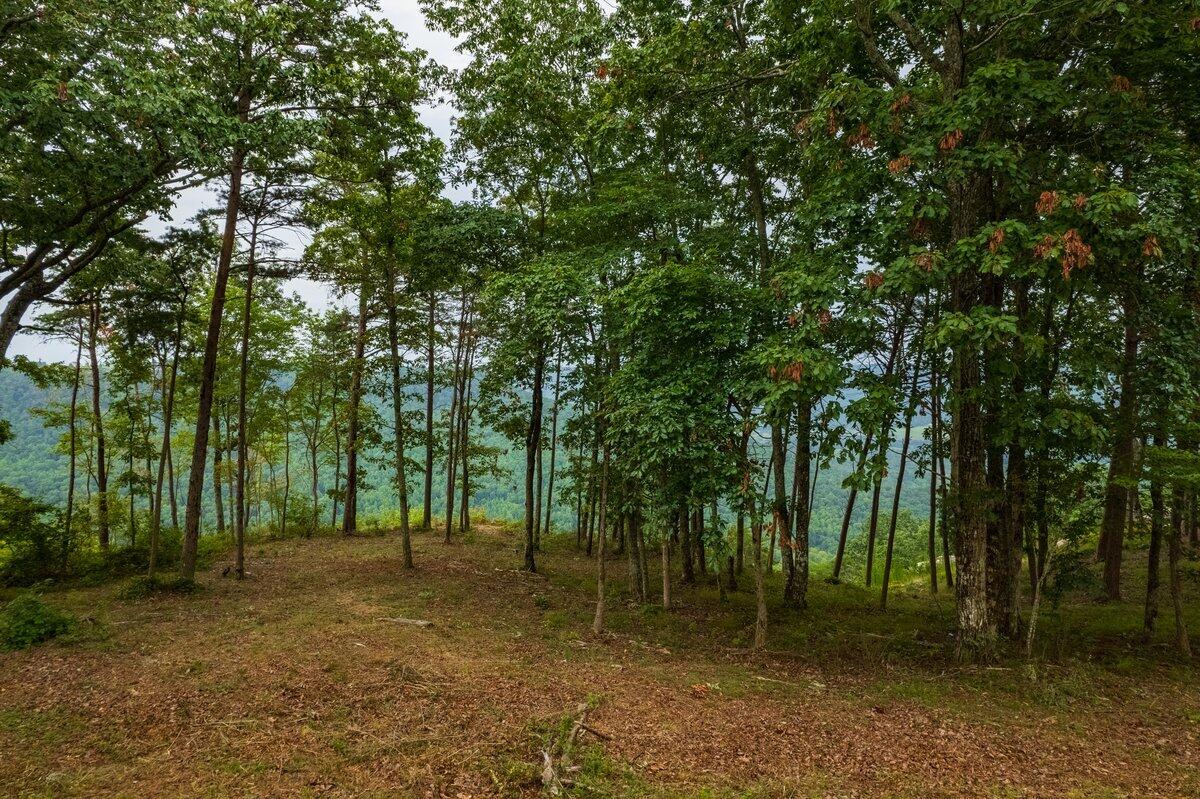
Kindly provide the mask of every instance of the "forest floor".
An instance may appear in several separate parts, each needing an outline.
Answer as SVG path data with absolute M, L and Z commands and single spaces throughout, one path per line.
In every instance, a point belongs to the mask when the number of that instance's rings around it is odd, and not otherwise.
M 417 571 L 402 571 L 397 536 L 284 540 L 254 545 L 245 582 L 221 577 L 226 560 L 213 562 L 196 593 L 122 600 L 115 585 L 55 591 L 46 600 L 90 619 L 73 639 L 0 655 L 0 794 L 5 796 L 156 797 L 531 797 L 541 794 L 542 750 L 561 740 L 583 702 L 593 708 L 575 753 L 572 795 L 603 797 L 1200 797 L 1200 689 L 1194 669 L 1172 656 L 1166 631 L 1149 652 L 1136 641 L 1137 604 L 1071 607 L 1048 615 L 1036 674 L 1018 660 L 980 668 L 955 665 L 946 643 L 953 609 L 949 595 L 929 598 L 920 584 L 898 588 L 887 614 L 863 588 L 815 582 L 808 612 L 773 615 L 769 652 L 755 655 L 745 649 L 753 620 L 753 597 L 743 589 L 723 603 L 712 586 L 677 589 L 678 609 L 668 612 L 627 602 L 625 560 L 613 559 L 609 633 L 590 635 L 595 565 L 563 541 L 541 556 L 542 576 L 520 572 L 516 535 L 497 527 L 485 526 L 449 547 L 429 532 L 415 535 Z M 389 621 L 399 617 L 432 621 L 428 629 Z

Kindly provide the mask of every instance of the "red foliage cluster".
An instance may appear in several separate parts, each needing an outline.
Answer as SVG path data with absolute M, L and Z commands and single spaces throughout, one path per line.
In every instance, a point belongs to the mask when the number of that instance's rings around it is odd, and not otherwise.
M 797 326 L 799 320 L 797 314 L 794 312 L 788 314 L 787 323 L 788 327 L 793 328 Z
M 865 150 L 873 150 L 876 144 L 866 123 L 860 123 L 856 132 L 846 137 L 846 142 L 849 147 L 860 146 Z
M 1111 82 L 1110 88 L 1113 93 L 1126 93 L 1132 91 L 1133 85 L 1129 79 L 1120 75 L 1114 75 Z
M 1190 21 L 1190 27 L 1193 32 L 1200 32 L 1200 16 L 1196 16 L 1198 17 L 1193 17 Z
M 864 283 L 868 291 L 874 291 L 882 285 L 884 281 L 884 276 L 878 272 L 872 272 L 866 275 Z
M 889 161 L 888 166 L 888 170 L 893 174 L 900 174 L 906 171 L 911 167 L 912 160 L 907 154 L 902 154 L 896 158 Z
M 821 309 L 817 314 L 817 318 L 818 324 L 822 331 L 826 330 L 831 323 L 833 318 L 831 312 L 827 309 Z
M 66 101 L 68 98 L 68 88 L 66 82 L 60 81 L 57 85 L 56 93 L 59 101 Z
M 916 265 L 926 272 L 932 272 L 934 265 L 934 255 L 930 252 L 921 252 L 916 256 L 915 261 Z
M 889 105 L 889 110 L 893 115 L 909 107 L 912 101 L 911 94 L 906 93 Z
M 1033 250 L 1034 256 L 1039 259 L 1046 259 L 1055 245 L 1056 241 L 1055 236 L 1047 234 L 1036 244 Z
M 988 238 L 988 248 L 990 252 L 994 253 L 998 251 L 1005 241 L 1005 232 L 1001 227 L 996 227 Z
M 801 382 L 803 378 L 805 369 L 803 363 L 798 360 L 787 365 L 780 370 L 773 366 L 770 367 L 768 371 L 771 379 L 777 382 L 782 379 L 785 379 L 795 383 Z
M 1057 191 L 1043 191 L 1040 195 L 1035 206 L 1036 213 L 1043 216 L 1051 216 L 1057 208 L 1060 200 L 1059 195 Z
M 831 108 L 827 115 L 827 123 L 826 127 L 827 133 L 831 136 L 836 135 L 840 129 L 840 125 L 836 113 Z
M 917 240 L 925 240 L 929 238 L 929 221 L 923 217 L 914 217 L 910 225 L 910 233 L 911 237 Z
M 608 76 L 609 72 L 608 65 L 602 61 L 597 67 L 595 71 L 595 76 L 600 79 L 604 79 Z
M 1073 206 L 1076 211 L 1082 212 L 1088 202 L 1088 197 L 1081 193 L 1078 193 L 1073 200 Z
M 948 151 L 956 149 L 963 140 L 963 133 L 959 128 L 943 136 L 939 143 L 939 148 L 943 151 Z
M 811 120 L 810 116 L 806 115 L 794 124 L 793 131 L 794 135 L 798 138 L 803 138 L 810 131 Z
M 1158 241 L 1156 235 L 1150 234 L 1144 241 L 1142 247 L 1142 253 L 1145 258 L 1159 258 L 1163 256 L 1163 251 Z
M 1084 267 L 1090 262 L 1092 255 L 1092 247 L 1084 242 L 1077 231 L 1073 228 L 1067 231 L 1062 237 L 1062 252 L 1061 261 L 1064 279 L 1068 279 L 1072 270 Z

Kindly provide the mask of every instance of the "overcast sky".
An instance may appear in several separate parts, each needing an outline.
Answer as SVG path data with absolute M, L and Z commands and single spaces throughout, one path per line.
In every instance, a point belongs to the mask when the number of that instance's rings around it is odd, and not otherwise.
M 454 50 L 455 40 L 444 34 L 430 31 L 427 27 L 418 0 L 380 0 L 381 12 L 396 28 L 407 36 L 407 46 L 424 50 L 429 57 L 446 66 L 457 67 L 463 64 L 465 58 Z M 33 359 L 66 361 L 74 358 L 74 349 L 65 342 L 46 340 L 36 335 L 18 334 L 10 348 L 10 355 L 25 355 Z M 168 219 L 151 219 L 145 227 L 157 233 L 171 223 L 183 224 L 201 208 L 212 205 L 217 195 L 211 191 L 195 190 L 181 197 Z M 436 135 L 448 140 L 452 125 L 452 110 L 445 103 L 420 108 L 421 118 Z M 288 289 L 300 294 L 312 307 L 321 307 L 337 301 L 323 285 L 305 280 L 289 281 Z M 452 199 L 459 200 L 471 198 L 469 187 L 447 187 L 443 194 Z M 27 321 L 39 311 L 36 307 Z M 303 246 L 298 239 L 295 247 Z

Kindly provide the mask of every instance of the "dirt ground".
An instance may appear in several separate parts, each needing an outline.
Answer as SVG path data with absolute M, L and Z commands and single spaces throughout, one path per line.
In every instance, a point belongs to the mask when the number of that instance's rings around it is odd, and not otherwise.
M 466 541 L 444 546 L 433 534 L 416 535 L 417 571 L 402 571 L 396 536 L 278 541 L 251 547 L 247 581 L 222 578 L 223 560 L 204 572 L 199 592 L 120 601 L 116 585 L 51 593 L 46 600 L 87 618 L 75 640 L 0 655 L 0 796 L 159 797 L 476 797 L 540 795 L 543 757 L 584 702 L 593 708 L 572 761 L 573 795 L 610 797 L 1144 797 L 1200 797 L 1200 693 L 1189 666 L 1135 662 L 1045 664 L 1036 678 L 1013 665 L 959 669 L 927 635 L 945 616 L 947 599 L 897 645 L 885 631 L 902 625 L 885 617 L 851 630 L 830 623 L 821 637 L 821 595 L 804 614 L 776 621 L 797 635 L 773 635 L 770 653 L 754 656 L 744 648 L 753 608 L 747 595 L 722 604 L 712 588 L 679 590 L 680 609 L 667 613 L 626 602 L 624 560 L 612 560 L 611 633 L 590 635 L 594 564 L 565 545 L 541 559 L 542 576 L 520 572 L 515 538 L 486 526 Z M 398 623 L 396 617 L 430 620 L 428 628 Z

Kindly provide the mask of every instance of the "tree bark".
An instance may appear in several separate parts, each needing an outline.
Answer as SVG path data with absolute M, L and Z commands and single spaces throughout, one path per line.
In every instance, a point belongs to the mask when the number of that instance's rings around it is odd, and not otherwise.
M 1136 372 L 1139 341 L 1136 316 L 1136 300 L 1131 289 L 1127 289 L 1123 301 L 1124 341 L 1120 379 L 1121 389 L 1114 434 L 1113 455 L 1105 495 L 1105 503 L 1100 536 L 1104 565 L 1105 597 L 1111 601 L 1120 599 L 1121 591 L 1120 584 L 1125 527 L 1134 468 L 1134 444 L 1137 420 Z
M 423 507 L 421 529 L 426 530 L 432 529 L 432 495 L 434 456 L 434 419 L 435 369 L 436 293 L 430 290 L 428 297 L 426 371 L 425 422 L 425 469 L 423 491 Z
M 536 564 L 534 556 L 535 546 L 534 490 L 537 454 L 540 444 L 542 429 L 542 400 L 544 372 L 546 357 L 544 344 L 540 344 L 535 356 L 530 415 L 526 444 L 525 491 L 525 547 L 523 568 L 530 572 L 536 572 Z
M 357 530 L 357 517 L 359 470 L 358 457 L 363 437 L 360 427 L 360 411 L 363 375 L 365 368 L 365 349 L 367 330 L 367 316 L 368 302 L 367 289 L 365 285 L 360 288 L 358 319 L 348 407 L 347 468 L 346 489 L 343 518 L 343 535 L 353 535 Z
M 106 455 L 106 447 L 101 402 L 102 386 L 97 350 L 97 337 L 100 324 L 100 308 L 98 299 L 93 299 L 90 308 L 89 339 L 89 355 L 92 380 L 92 395 L 93 436 L 95 441 L 96 459 L 96 478 L 98 509 L 98 540 L 102 551 L 107 553 L 110 543 L 110 528 L 108 496 L 108 473 Z
M 218 260 L 198 389 L 197 420 L 186 507 L 180 569 L 181 579 L 188 582 L 194 580 L 200 526 L 204 468 L 207 458 L 208 438 L 216 374 L 219 337 L 238 219 L 245 154 L 244 145 L 238 144 L 234 148 L 230 170 L 230 183 L 227 198 L 225 224 Z M 244 124 L 248 121 L 252 96 L 248 87 L 244 86 L 238 92 L 237 108 L 239 119 Z

